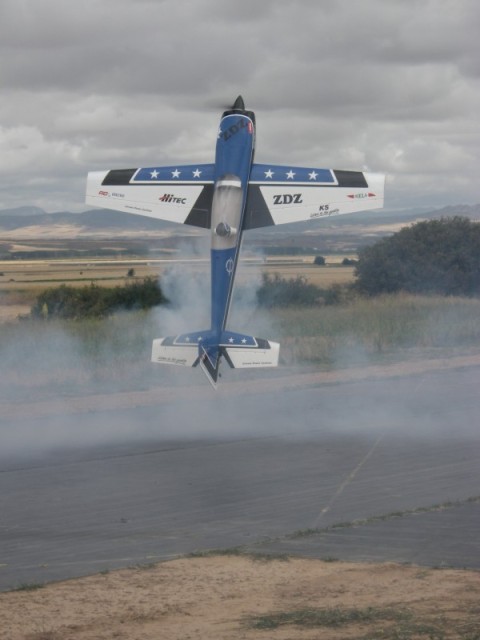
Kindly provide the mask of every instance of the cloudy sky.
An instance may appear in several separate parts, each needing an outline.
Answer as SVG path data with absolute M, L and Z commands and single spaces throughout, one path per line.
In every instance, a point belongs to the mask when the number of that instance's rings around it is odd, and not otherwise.
M 387 209 L 480 202 L 478 179 L 480 152 L 480 2 L 474 0 L 205 0 L 0 0 L 0 209 L 33 204 L 51 212 L 63 210 L 82 211 L 87 170 L 213 161 L 218 119 L 223 108 L 240 93 L 257 117 L 257 161 L 346 169 L 365 169 L 387 173 Z

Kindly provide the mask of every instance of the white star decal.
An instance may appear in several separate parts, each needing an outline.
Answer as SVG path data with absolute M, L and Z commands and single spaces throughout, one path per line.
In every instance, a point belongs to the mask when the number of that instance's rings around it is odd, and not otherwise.
M 242 344 L 244 344 L 248 341 L 244 338 L 241 340 Z
M 274 173 L 270 168 L 268 171 L 264 172 L 265 174 L 265 178 L 269 178 L 271 179 L 273 177 Z
M 199 340 L 199 342 L 203 340 L 203 337 L 199 336 L 197 339 L 198 342 Z
M 158 178 L 159 172 L 156 170 L 154 170 L 150 172 L 151 174 L 151 179 L 155 179 Z
M 185 340 L 186 342 L 190 342 L 190 338 L 187 336 Z
M 201 176 L 202 170 L 201 172 L 198 168 L 194 171 L 193 172 L 193 177 L 195 178 L 199 178 Z
M 172 178 L 177 178 L 179 177 L 181 172 L 177 169 L 176 169 L 170 173 L 172 173 Z
M 287 179 L 294 179 L 295 174 L 291 169 L 290 171 L 286 173 Z
M 230 342 L 228 343 L 233 343 L 234 341 L 234 340 L 231 336 L 228 341 Z
M 318 175 L 313 169 L 311 173 L 309 173 L 309 179 L 312 180 L 316 180 Z

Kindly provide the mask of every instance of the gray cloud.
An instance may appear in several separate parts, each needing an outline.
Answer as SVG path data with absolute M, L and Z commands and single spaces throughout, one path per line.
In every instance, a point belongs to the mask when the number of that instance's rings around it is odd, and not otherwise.
M 480 6 L 473 0 L 364 0 L 359 4 L 344 0 L 247 0 L 240 5 L 229 0 L 88 0 L 78 4 L 52 0 L 4 0 L 0 7 L 0 207 L 31 204 L 52 210 L 82 210 L 85 176 L 89 169 L 181 162 L 213 161 L 215 133 L 222 106 L 242 92 L 249 107 L 257 112 L 258 133 L 257 160 L 382 171 L 389 173 L 387 199 L 389 207 L 479 201 L 477 184 L 480 41 Z

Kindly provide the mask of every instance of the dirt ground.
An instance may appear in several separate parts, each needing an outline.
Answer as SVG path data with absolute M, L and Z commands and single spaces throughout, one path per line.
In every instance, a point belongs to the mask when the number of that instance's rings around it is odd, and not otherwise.
M 179 559 L 148 567 L 137 567 L 49 585 L 32 590 L 33 585 L 14 592 L 0 594 L 0 635 L 3 640 L 103 640 L 116 638 L 129 640 L 250 639 L 280 640 L 385 638 L 394 640 L 459 638 L 473 640 L 480 637 L 480 577 L 477 572 L 387 564 L 374 565 L 288 558 L 268 560 L 242 556 L 214 556 Z

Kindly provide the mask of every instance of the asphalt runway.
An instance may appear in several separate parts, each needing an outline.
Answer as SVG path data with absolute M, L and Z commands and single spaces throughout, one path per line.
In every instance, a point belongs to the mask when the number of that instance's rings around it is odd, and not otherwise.
M 243 546 L 267 553 L 292 553 L 313 557 L 355 560 L 411 562 L 424 565 L 480 568 L 480 368 L 470 368 L 401 378 L 328 385 L 237 397 L 207 390 L 205 398 L 189 401 L 187 388 L 184 400 L 147 408 L 47 417 L 38 420 L 0 421 L 0 590 L 26 585 L 75 577 L 121 567 L 148 564 L 198 550 Z

